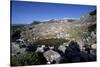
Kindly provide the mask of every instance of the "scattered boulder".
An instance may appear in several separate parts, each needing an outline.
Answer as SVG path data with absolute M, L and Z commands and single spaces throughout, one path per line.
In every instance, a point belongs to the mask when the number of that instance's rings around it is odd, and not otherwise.
M 78 62 L 82 59 L 80 59 L 81 53 L 79 46 L 77 43 L 77 42 L 72 41 L 68 44 L 70 45 L 66 47 L 65 53 L 65 57 L 69 59 L 67 60 L 70 62 Z
M 92 44 L 91 47 L 92 49 L 96 49 L 97 48 L 96 44 Z
M 69 47 L 74 51 L 80 51 L 80 48 L 78 43 L 73 41 L 72 40 L 69 44 Z
M 54 60 L 56 63 L 59 63 L 61 58 L 60 54 L 58 52 L 51 50 L 49 50 L 43 53 L 43 54 L 47 61 L 47 64 L 51 64 Z
M 66 47 L 62 45 L 61 44 L 58 48 L 58 50 L 63 51 L 61 52 L 65 53 Z
M 12 43 L 12 48 L 11 53 L 12 51 L 12 56 L 15 55 L 22 53 L 24 53 L 26 50 L 26 48 L 20 48 L 19 45 L 20 44 Z
M 44 51 L 44 49 L 45 45 L 40 46 L 42 47 L 37 47 L 36 51 L 34 52 L 39 52 L 43 53 Z
M 50 46 L 49 49 L 52 49 L 50 50 L 54 49 L 54 46 Z

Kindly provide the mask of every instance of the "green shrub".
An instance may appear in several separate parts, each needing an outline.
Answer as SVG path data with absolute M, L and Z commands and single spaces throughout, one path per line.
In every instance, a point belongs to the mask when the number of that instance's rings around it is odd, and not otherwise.
M 22 54 L 15 55 L 17 56 L 12 56 L 11 61 L 11 66 L 19 66 L 30 65 L 34 65 L 41 64 L 40 60 L 39 62 L 39 58 L 38 54 L 30 52 Z

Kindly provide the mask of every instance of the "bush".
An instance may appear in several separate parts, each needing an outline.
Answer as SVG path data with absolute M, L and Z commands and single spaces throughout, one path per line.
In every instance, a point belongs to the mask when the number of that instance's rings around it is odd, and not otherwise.
M 41 60 L 41 55 L 39 56 L 38 54 L 30 52 L 22 54 L 15 55 L 17 56 L 12 56 L 11 61 L 11 66 L 18 66 L 31 65 L 37 65 L 42 64 L 43 59 L 41 62 L 40 58 Z

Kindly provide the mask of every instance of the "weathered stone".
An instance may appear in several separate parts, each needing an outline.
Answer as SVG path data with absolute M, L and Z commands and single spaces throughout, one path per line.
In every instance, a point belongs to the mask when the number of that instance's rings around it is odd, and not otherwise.
M 54 61 L 56 61 L 56 63 L 59 63 L 61 58 L 60 54 L 52 50 L 49 50 L 43 53 L 43 54 L 46 59 L 48 62 L 46 63 L 50 63 L 49 64 L 53 62 Z

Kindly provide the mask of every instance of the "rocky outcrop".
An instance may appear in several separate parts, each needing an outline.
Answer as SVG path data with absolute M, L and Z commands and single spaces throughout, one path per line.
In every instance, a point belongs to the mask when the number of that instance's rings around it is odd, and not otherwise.
M 52 50 L 47 50 L 49 51 L 44 52 L 44 54 L 43 54 L 47 61 L 48 61 L 47 64 L 51 64 L 54 60 L 56 62 L 54 63 L 59 63 L 61 58 L 60 54 Z

